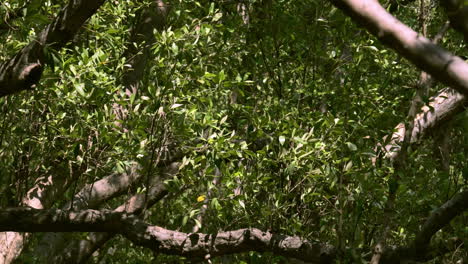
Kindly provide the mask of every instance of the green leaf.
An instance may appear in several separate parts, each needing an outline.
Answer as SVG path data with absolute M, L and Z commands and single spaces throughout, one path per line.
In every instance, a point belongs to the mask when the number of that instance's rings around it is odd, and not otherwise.
M 202 226 L 201 222 L 197 219 L 194 219 L 196 226 L 200 229 Z
M 218 75 L 219 84 L 220 83 L 222 83 L 225 79 L 226 76 L 225 75 L 224 70 L 221 70 Z
M 350 170 L 352 168 L 353 164 L 353 163 L 354 162 L 350 161 L 346 163 L 344 170 L 345 172 Z
M 241 207 L 245 209 L 245 203 L 241 200 L 239 200 L 239 203 Z
M 84 84 L 82 83 L 77 83 L 79 84 L 75 84 L 75 88 L 76 90 L 81 96 L 86 97 L 86 94 L 84 90 Z
M 278 140 L 279 140 L 280 145 L 283 145 L 285 141 L 285 137 L 283 136 L 279 136 Z
M 216 13 L 213 17 L 212 21 L 215 22 L 216 22 L 221 19 L 221 17 L 224 15 L 221 13 Z
M 357 151 L 357 146 L 354 144 L 350 142 L 346 142 L 348 148 L 352 151 Z

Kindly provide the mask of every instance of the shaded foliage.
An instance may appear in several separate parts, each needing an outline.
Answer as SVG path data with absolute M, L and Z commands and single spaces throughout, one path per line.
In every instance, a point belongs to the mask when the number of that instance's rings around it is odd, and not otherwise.
M 129 188 L 128 194 L 106 202 L 102 207 L 109 209 L 119 205 L 133 193 L 144 193 L 149 187 L 145 179 L 154 176 L 163 162 L 180 155 L 180 170 L 176 177 L 165 180 L 171 195 L 143 213 L 147 221 L 173 230 L 191 232 L 196 225 L 204 233 L 252 227 L 329 243 L 344 251 L 343 262 L 359 264 L 370 257 L 376 234 L 383 225 L 391 224 L 392 228 L 388 243 L 394 245 L 410 243 L 430 213 L 467 186 L 468 174 L 467 158 L 467 113 L 458 114 L 453 121 L 408 150 L 407 169 L 397 172 L 375 146 L 387 143 L 381 138 L 392 133 L 396 124 L 405 120 L 418 80 L 419 70 L 371 37 L 327 1 L 285 1 L 263 0 L 239 1 L 248 7 L 249 23 L 244 23 L 236 1 L 177 1 L 170 2 L 171 11 L 164 30 L 155 32 L 145 75 L 137 93 L 126 97 L 121 78 L 127 66 L 123 54 L 128 46 L 140 47 L 140 43 L 128 43 L 129 33 L 136 22 L 138 10 L 148 6 L 134 1 L 108 1 L 81 29 L 71 42 L 59 50 L 46 50 L 49 63 L 36 90 L 0 98 L 0 207 L 17 206 L 38 178 L 56 175 L 67 179 L 68 189 L 48 205 L 57 208 L 72 200 L 81 187 L 113 173 L 122 173 L 137 161 L 144 179 Z M 0 61 L 8 59 L 33 39 L 64 5 L 64 1 L 44 1 L 37 6 L 22 7 L 25 3 L 1 3 L 0 16 L 14 17 L 14 10 L 21 10 L 22 15 L 9 22 L 7 29 L 0 28 Z M 93 255 L 91 262 L 134 263 L 149 262 L 153 257 L 149 251 L 129 246 L 130 242 L 116 237 Z M 467 213 L 453 221 L 433 238 L 438 243 L 446 243 L 452 253 L 435 259 L 434 264 L 467 257 L 451 239 L 455 237 L 467 243 Z M 393 13 L 413 29 L 418 29 L 419 2 L 403 3 Z M 230 261 L 237 263 L 281 263 L 287 260 L 282 257 L 252 252 L 235 255 Z M 457 54 L 466 55 L 466 44 L 458 33 L 449 31 L 440 44 Z M 395 172 L 399 182 L 395 210 L 390 219 L 381 220 Z M 427 25 L 430 38 L 445 21 L 440 16 L 441 10 L 435 3 L 428 6 Z M 18 261 L 34 262 L 34 249 L 41 240 L 38 234 Z M 128 116 L 117 124 L 113 106 L 116 102 L 128 111 Z M 158 255 L 156 261 L 183 263 L 186 258 Z M 447 152 L 441 151 L 441 138 L 450 133 Z M 431 95 L 444 86 L 437 85 L 430 91 Z M 74 239 L 84 238 L 87 234 L 74 234 Z M 222 263 L 224 258 L 214 258 L 213 262 Z

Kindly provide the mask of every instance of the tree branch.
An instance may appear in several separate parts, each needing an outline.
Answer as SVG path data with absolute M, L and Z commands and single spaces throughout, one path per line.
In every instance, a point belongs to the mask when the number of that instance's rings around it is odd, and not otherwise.
M 44 66 L 46 62 L 45 59 L 44 49 L 48 47 L 56 49 L 63 47 L 72 38 L 87 19 L 92 16 L 106 0 L 71 0 L 67 5 L 52 22 L 43 31 L 39 33 L 35 41 L 26 46 L 8 61 L 4 62 L 0 67 L 0 97 L 25 90 L 35 88 L 41 77 Z
M 80 263 L 88 259 L 92 253 L 115 235 L 112 233 L 89 233 L 86 239 L 80 240 L 72 239 L 64 234 L 48 233 L 43 238 L 37 247 L 35 255 L 39 258 L 39 262 L 50 263 Z M 165 179 L 173 177 L 178 173 L 179 163 L 174 162 L 163 169 L 165 170 L 160 177 L 153 177 L 153 181 L 149 187 L 148 194 L 144 193 L 136 194 L 131 197 L 122 205 L 114 210 L 118 212 L 124 212 L 130 214 L 140 214 L 144 207 L 147 201 L 149 208 L 168 194 L 168 192 L 163 182 Z M 88 201 L 73 207 L 74 210 L 87 208 Z M 71 207 L 68 206 L 63 208 L 67 210 Z
M 127 168 L 127 172 L 121 173 L 115 173 L 105 177 L 95 182 L 86 185 L 77 193 L 73 199 L 73 203 L 71 202 L 67 203 L 62 209 L 74 209 L 95 208 L 101 204 L 101 203 L 124 193 L 141 178 L 141 173 L 138 171 L 140 167 L 136 162 Z
M 43 210 L 28 208 L 11 208 L 0 211 L 0 231 L 39 232 L 110 232 L 123 235 L 134 243 L 160 253 L 183 256 L 191 258 L 207 258 L 224 255 L 251 251 L 268 252 L 283 256 L 296 258 L 314 263 L 331 263 L 336 255 L 335 249 L 329 245 L 310 242 L 299 237 L 274 234 L 254 228 L 208 234 L 196 233 L 190 234 L 166 229 L 156 226 L 152 226 L 131 215 L 108 211 L 85 210 L 81 211 L 67 211 L 55 209 Z
M 451 220 L 465 211 L 468 210 L 468 189 L 462 192 L 455 195 L 452 199 L 448 201 L 439 208 L 431 213 L 431 214 L 424 224 L 419 233 L 416 237 L 413 247 L 419 250 L 425 250 L 428 246 L 433 235 L 442 228 L 450 223 Z
M 456 195 L 448 201 L 439 208 L 432 212 L 417 235 L 413 243 L 407 247 L 399 247 L 394 249 L 386 248 L 382 256 L 380 264 L 386 264 L 401 263 L 405 260 L 424 261 L 428 261 L 436 256 L 436 250 L 430 247 L 430 241 L 434 234 L 445 226 L 449 224 L 452 219 L 461 214 L 468 209 L 468 189 Z
M 439 92 L 436 96 L 432 97 L 428 106 L 423 106 L 420 113 L 418 113 L 413 121 L 413 129 L 411 134 L 410 143 L 415 143 L 417 142 L 426 135 L 434 128 L 439 126 L 450 119 L 457 114 L 465 110 L 467 103 L 466 96 L 449 88 L 445 88 Z M 401 144 L 403 141 L 405 136 L 406 130 L 404 123 L 400 123 L 395 129 L 397 131 L 392 134 L 390 142 L 385 147 L 386 157 L 392 161 L 396 159 L 400 153 Z
M 156 226 L 152 226 L 140 220 L 136 216 L 108 210 L 98 211 L 94 210 L 68 211 L 55 209 L 43 210 L 28 208 L 10 208 L 0 211 L 0 231 L 33 232 L 107 232 L 123 235 L 134 243 L 160 253 L 183 256 L 190 258 L 209 258 L 224 255 L 251 251 L 264 252 L 271 252 L 277 255 L 295 258 L 313 263 L 332 263 L 337 255 L 336 249 L 328 244 L 311 242 L 299 237 L 281 235 L 263 231 L 253 228 L 209 234 L 195 233 L 190 234 L 166 229 Z M 380 264 L 389 263 L 400 263 L 404 260 L 426 261 L 433 257 L 429 250 L 429 242 L 432 236 L 455 217 L 468 209 L 468 190 L 460 193 L 433 212 L 424 225 L 411 246 L 385 250 L 382 255 Z
M 430 74 L 443 83 L 457 90 L 461 93 L 468 94 L 468 64 L 458 57 L 453 55 L 411 29 L 390 14 L 381 6 L 377 0 L 331 0 L 334 5 L 341 9 L 350 16 L 353 20 L 369 30 L 374 35 L 384 44 L 393 49 L 424 71 Z

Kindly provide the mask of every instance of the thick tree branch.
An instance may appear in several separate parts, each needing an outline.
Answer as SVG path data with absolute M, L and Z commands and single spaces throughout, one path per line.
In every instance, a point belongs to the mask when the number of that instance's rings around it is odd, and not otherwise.
M 127 191 L 130 186 L 136 183 L 141 178 L 141 174 L 139 171 L 139 165 L 135 163 L 130 166 L 127 170 L 127 172 L 121 173 L 115 173 L 85 186 L 77 193 L 73 199 L 73 203 L 71 202 L 67 203 L 62 209 L 68 209 L 72 208 L 74 209 L 95 208 L 105 201 L 122 194 Z
M 413 122 L 413 129 L 411 134 L 410 143 L 415 143 L 432 131 L 432 129 L 439 126 L 450 119 L 457 114 L 465 110 L 467 103 L 466 96 L 455 91 L 449 88 L 447 88 L 440 91 L 436 96 L 432 97 L 428 106 L 422 107 L 421 112 L 417 114 Z M 388 158 L 392 161 L 396 159 L 400 153 L 401 145 L 404 139 L 406 131 L 404 123 L 400 123 L 395 129 L 397 131 L 392 134 L 390 142 L 385 146 L 386 156 Z
M 116 173 L 103 178 L 91 184 L 87 184 L 77 193 L 73 199 L 73 205 L 70 201 L 61 208 L 65 210 L 70 210 L 70 208 L 77 210 L 88 208 L 97 208 L 101 203 L 127 191 L 129 187 L 135 183 L 140 177 L 137 164 L 133 164 L 125 173 L 119 174 Z M 66 234 L 53 233 L 49 233 L 44 235 L 44 236 L 36 248 L 36 255 L 39 262 L 49 262 L 43 259 L 49 257 L 57 253 L 62 247 L 66 245 L 64 236 Z
M 53 247 L 51 254 L 48 254 L 49 258 L 46 263 L 84 263 L 92 254 L 109 240 L 113 238 L 116 234 L 112 233 L 93 232 L 88 234 L 86 240 L 72 240 L 62 245 L 66 245 L 62 252 L 59 251 L 57 247 Z M 146 194 L 136 194 L 129 199 L 126 203 L 118 207 L 115 211 L 119 212 L 123 212 L 131 214 L 139 214 L 145 206 L 146 202 Z M 162 182 L 160 182 L 150 190 L 148 205 L 150 207 L 168 194 L 167 190 Z M 66 242 L 63 240 L 59 240 L 58 242 Z M 56 246 L 60 243 L 55 243 Z
M 251 251 L 266 252 L 271 252 L 278 255 L 296 258 L 313 263 L 331 263 L 336 254 L 334 248 L 328 245 L 311 242 L 298 237 L 274 234 L 256 229 L 243 229 L 232 231 L 209 234 L 196 233 L 192 234 L 169 230 L 156 226 L 152 226 L 131 215 L 108 211 L 85 210 L 81 211 L 67 211 L 54 209 L 46 210 L 38 210 L 30 208 L 11 208 L 0 211 L 0 231 L 41 232 L 110 232 L 123 235 L 134 243 L 148 248 L 156 252 L 173 255 L 185 256 L 191 258 L 207 258 L 224 255 Z
M 392 16 L 375 0 L 331 0 L 335 5 L 340 8 L 382 41 L 386 45 L 394 49 L 419 67 L 441 81 L 465 94 L 468 94 L 468 65 L 462 60 L 439 47 L 426 38 L 415 32 Z M 463 97 L 452 96 L 452 101 L 447 101 L 446 108 L 441 111 L 433 111 L 443 116 L 435 116 L 430 123 L 425 122 L 424 115 L 431 114 L 432 111 L 423 111 L 422 115 L 418 115 L 410 125 L 410 130 L 406 131 L 405 126 L 400 124 L 398 128 L 399 131 L 392 136 L 391 143 L 386 146 L 389 158 L 395 161 L 401 152 L 400 143 L 405 142 L 409 143 L 421 135 L 422 128 L 426 131 L 427 125 L 435 124 L 439 117 L 446 118 L 448 113 L 452 114 L 462 105 L 465 100 Z M 384 249 L 379 248 L 374 254 L 373 263 L 379 263 Z
M 152 57 L 150 51 L 155 42 L 154 30 L 163 30 L 166 23 L 166 18 L 170 8 L 161 0 L 150 0 L 148 6 L 142 6 L 136 15 L 137 19 L 133 27 L 129 41 L 123 56 L 126 60 L 124 72 L 121 81 L 124 87 L 126 96 L 129 96 L 137 92 L 147 69 L 147 63 Z M 87 260 L 91 254 L 108 240 L 112 238 L 115 234 L 90 233 L 85 240 L 81 240 L 71 239 L 63 234 L 56 234 L 50 233 L 45 236 L 40 245 L 36 251 L 36 255 L 45 262 L 50 263 L 79 263 Z M 80 200 L 86 201 L 89 206 L 81 207 L 74 207 L 74 209 L 95 208 L 92 204 L 92 200 L 101 201 L 94 204 L 97 204 L 108 199 L 104 197 L 117 192 L 105 189 L 112 186 L 108 182 L 103 184 L 103 188 L 99 188 L 101 191 L 96 190 L 96 195 L 92 195 L 89 191 L 81 191 Z M 141 194 L 130 198 L 125 206 L 124 210 L 129 213 L 135 213 L 139 210 L 142 210 L 146 201 Z M 154 198 L 161 199 L 167 192 L 163 185 L 159 188 L 151 187 L 148 196 L 148 206 L 152 206 Z M 113 106 L 114 112 L 119 120 L 125 120 L 128 114 L 128 110 L 116 102 Z M 175 174 L 177 170 L 174 173 L 174 164 L 168 164 L 163 170 L 167 174 Z M 119 121 L 115 121 L 116 126 L 123 126 Z M 162 185 L 162 180 L 159 178 L 157 186 Z M 98 199 L 101 195 L 104 199 Z M 91 188 L 96 189 L 94 184 Z M 137 178 L 142 174 L 138 173 Z M 156 189 L 158 194 L 154 193 Z M 63 245 L 67 245 L 65 249 Z
M 197 233 L 189 234 L 165 229 L 161 227 L 149 225 L 131 215 L 118 212 L 89 210 L 77 211 L 69 211 L 53 209 L 47 210 L 40 210 L 29 208 L 11 208 L 0 211 L 0 231 L 39 232 L 110 232 L 114 234 L 121 234 L 136 244 L 146 247 L 156 252 L 173 255 L 185 256 L 191 258 L 206 258 L 249 251 L 268 252 L 283 256 L 296 258 L 313 263 L 331 263 L 336 258 L 337 250 L 327 244 L 313 243 L 301 238 L 274 234 L 256 229 L 243 229 L 212 234 L 205 234 Z M 432 236 L 455 217 L 468 209 L 468 191 L 464 191 L 433 212 L 421 229 L 414 242 L 410 247 L 403 247 L 384 251 L 380 263 L 400 263 L 404 260 L 427 260 L 434 256 L 428 250 L 429 242 Z
M 128 46 L 123 55 L 127 60 L 125 64 L 129 67 L 124 72 L 121 80 L 127 92 L 135 93 L 138 89 L 139 85 L 143 78 L 144 74 L 147 69 L 147 61 L 151 59 L 150 48 L 154 45 L 155 39 L 154 34 L 154 30 L 162 31 L 166 24 L 166 18 L 170 8 L 161 0 L 152 0 L 150 5 L 147 7 L 143 7 L 139 14 L 137 15 L 138 19 L 135 25 L 132 29 L 131 35 Z
M 212 234 L 203 234 L 199 233 L 189 234 L 165 229 L 161 227 L 149 225 L 131 215 L 118 212 L 89 210 L 77 211 L 69 211 L 53 209 L 47 210 L 40 210 L 29 208 L 11 208 L 0 211 L 0 231 L 41 232 L 84 232 L 88 231 L 101 232 L 109 232 L 123 235 L 134 243 L 148 248 L 156 252 L 173 255 L 185 256 L 191 258 L 206 258 L 249 251 L 268 252 L 283 256 L 296 258 L 313 263 L 331 263 L 337 254 L 334 248 L 325 244 L 315 243 L 296 237 L 274 234 L 256 229 L 243 229 Z M 404 248 L 390 249 L 384 252 L 380 263 L 399 263 L 403 260 L 428 260 L 428 243 L 432 236 L 455 217 L 468 209 L 468 191 L 464 191 L 433 212 L 422 228 L 411 247 Z
M 426 96 L 433 83 L 431 76 L 424 72 L 421 73 L 416 93 L 412 101 L 407 120 L 411 120 L 407 124 L 401 123 L 397 126 L 389 142 L 385 147 L 386 154 L 385 157 L 391 161 L 396 170 L 403 170 L 406 166 L 407 148 L 410 143 L 415 143 L 429 131 L 430 131 L 436 126 L 449 119 L 457 113 L 463 110 L 463 105 L 465 102 L 465 97 L 452 89 L 444 89 L 435 97 L 431 98 L 429 106 L 424 106 L 421 110 L 422 98 Z M 386 245 L 386 241 L 391 225 L 387 224 L 383 232 L 374 249 L 374 254 L 371 260 L 370 264 L 379 264 Z M 393 212 L 393 208 L 396 197 L 396 190 L 397 188 L 390 186 L 389 194 L 384 215 L 384 221 L 387 221 Z M 448 23 L 446 23 L 435 37 L 432 43 L 437 43 L 448 29 Z M 398 178 L 395 177 L 394 182 L 398 185 Z M 421 1 L 421 9 L 424 9 L 423 1 Z M 423 21 L 421 27 L 425 28 Z
M 57 49 L 62 47 L 72 38 L 87 19 L 92 16 L 105 1 L 103 0 L 71 0 L 67 5 L 52 22 L 43 31 L 39 33 L 35 41 L 26 46 L 8 61 L 4 62 L 0 67 L 0 97 L 21 91 L 27 89 L 34 89 L 41 77 L 44 65 L 46 64 L 44 50 L 47 47 Z
M 136 94 L 140 86 L 147 68 L 147 63 L 152 57 L 150 50 L 155 41 L 154 30 L 158 30 L 161 31 L 165 26 L 169 8 L 162 0 L 151 0 L 148 7 L 142 7 L 137 14 L 137 18 L 135 24 L 132 29 L 130 38 L 123 56 L 126 60 L 124 72 L 121 81 L 124 87 L 125 95 L 129 97 L 133 94 Z M 128 114 L 128 110 L 121 105 L 114 103 L 113 108 L 116 115 L 119 120 L 125 120 Z M 116 120 L 115 124 L 118 126 L 122 126 L 121 122 Z
M 76 180 L 77 175 L 83 173 L 82 168 L 75 168 L 72 175 L 70 177 L 66 177 L 67 174 L 60 169 L 56 170 L 53 176 L 48 175 L 38 178 L 35 183 L 33 188 L 30 189 L 22 200 L 20 205 L 38 209 L 49 208 L 55 201 L 57 197 L 62 195 L 65 190 L 70 186 L 70 183 Z M 5 232 L 0 234 L 0 263 L 10 263 L 20 255 L 24 245 L 28 239 L 30 234 L 14 232 Z
M 341 9 L 350 16 L 354 20 L 367 29 L 387 46 L 395 50 L 418 67 L 443 83 L 457 90 L 461 93 L 468 94 L 468 64 L 458 57 L 446 51 L 411 29 L 390 14 L 381 6 L 377 0 L 331 0 L 334 5 Z
M 413 247 L 419 250 L 423 250 L 427 248 L 433 235 L 442 228 L 450 223 L 451 220 L 465 211 L 468 210 L 468 189 L 462 192 L 455 195 L 452 199 L 448 201 L 439 208 L 431 213 L 431 214 L 422 227 L 419 233 L 416 237 Z
M 63 234 L 50 233 L 49 237 L 52 237 L 52 244 L 43 243 L 36 251 L 46 250 L 46 252 L 41 252 L 40 255 L 46 263 L 83 263 L 90 257 L 92 253 L 103 245 L 110 239 L 114 237 L 117 233 L 92 232 L 88 234 L 86 239 L 82 240 L 75 240 L 77 239 L 66 241 L 71 237 L 63 236 Z M 124 212 L 130 214 L 138 214 L 144 207 L 146 194 L 136 194 L 130 198 L 127 202 L 115 209 L 116 212 Z M 151 194 L 150 203 L 153 204 L 163 198 L 168 193 L 162 181 L 150 190 Z M 57 238 L 52 236 L 57 235 Z
M 433 211 L 422 227 L 420 231 L 416 236 L 415 241 L 408 247 L 401 247 L 392 249 L 388 248 L 384 250 L 380 264 L 389 263 L 402 263 L 406 260 L 421 261 L 428 261 L 436 256 L 437 251 L 430 247 L 430 241 L 434 234 L 445 226 L 449 224 L 452 219 L 461 214 L 468 209 L 468 189 L 456 195 L 448 201 L 439 208 Z
M 71 239 L 63 234 L 49 233 L 46 234 L 37 248 L 36 255 L 41 262 L 50 263 L 81 263 L 87 260 L 93 252 L 103 245 L 103 244 L 116 235 L 112 233 L 89 233 L 86 239 L 82 240 Z M 118 212 L 123 212 L 131 214 L 140 214 L 145 206 L 145 204 L 150 207 L 167 195 L 168 191 L 163 183 L 164 180 L 173 177 L 178 173 L 179 163 L 174 162 L 165 168 L 160 177 L 153 177 L 153 181 L 150 186 L 148 194 L 144 193 L 136 194 L 131 197 L 122 205 L 114 210 Z M 88 208 L 86 205 L 91 205 L 86 202 L 78 206 L 74 206 L 73 210 Z M 63 209 L 70 209 L 68 207 Z

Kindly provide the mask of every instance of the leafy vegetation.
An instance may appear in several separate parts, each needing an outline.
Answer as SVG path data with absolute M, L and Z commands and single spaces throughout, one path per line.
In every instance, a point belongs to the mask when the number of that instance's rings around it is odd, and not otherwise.
M 383 151 L 399 123 L 409 123 L 408 111 L 420 81 L 420 70 L 357 25 L 329 1 L 250 0 L 243 1 L 173 0 L 163 30 L 154 29 L 154 40 L 140 43 L 129 41 L 146 9 L 155 8 L 149 1 L 107 1 L 63 48 L 43 47 L 47 63 L 37 88 L 0 98 L 0 208 L 24 206 L 31 189 L 50 177 L 64 189 L 41 198 L 42 208 L 64 208 L 84 186 L 109 176 L 135 169 L 140 177 L 122 192 L 102 201 L 93 208 L 114 209 L 135 194 L 148 194 L 154 178 L 164 182 L 169 194 L 152 206 L 145 206 L 139 215 L 145 222 L 186 233 L 197 232 L 208 233 L 245 228 L 254 228 L 332 245 L 342 252 L 337 263 L 363 263 L 371 259 L 375 245 L 386 227 L 390 230 L 385 239 L 388 245 L 410 245 L 431 213 L 459 193 L 467 190 L 468 117 L 464 110 L 438 125 L 418 141 L 402 143 L 405 166 L 398 166 Z M 0 16 L 5 18 L 0 29 L 0 61 L 7 61 L 37 37 L 65 5 L 66 1 L 43 0 L 39 1 L 8 1 L 0 3 Z M 156 254 L 134 245 L 123 237 L 116 237 L 90 253 L 89 263 L 181 263 L 194 260 L 189 257 Z M 468 238 L 468 216 L 465 210 L 432 238 L 432 243 L 444 245 L 445 254 L 434 250 L 430 263 L 465 263 Z M 418 1 L 399 5 L 394 15 L 414 30 L 427 28 L 427 37 L 434 37 L 447 19 L 436 1 Z M 212 258 L 211 263 L 286 263 L 292 260 L 287 257 L 253 250 L 234 255 Z M 145 70 L 136 92 L 129 92 L 127 83 L 132 49 L 147 55 Z M 49 239 L 45 233 L 34 233 L 16 261 L 28 263 L 43 263 L 38 248 Z M 458 32 L 449 29 L 439 44 L 457 55 L 466 55 L 466 43 Z M 423 106 L 445 85 L 435 83 L 423 98 Z M 178 165 L 176 176 L 162 177 L 167 166 L 175 161 Z M 87 233 L 71 233 L 65 241 L 87 239 Z M 392 208 L 388 205 L 392 195 L 396 196 Z M 56 255 L 66 253 L 55 248 Z

